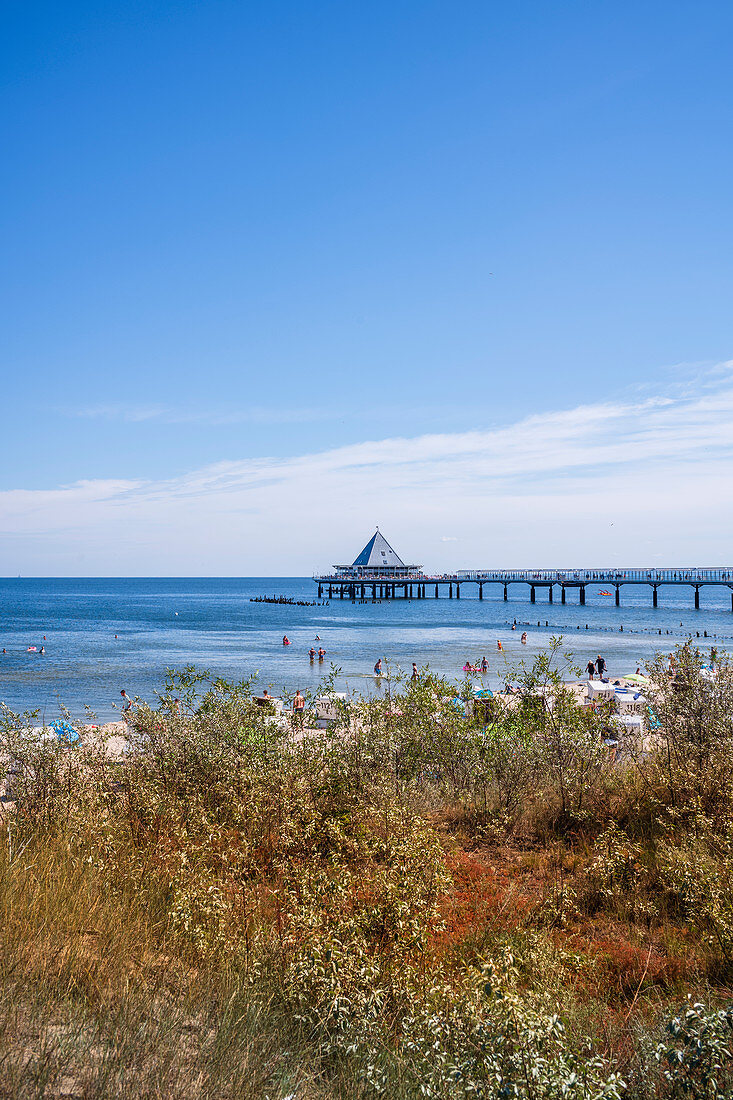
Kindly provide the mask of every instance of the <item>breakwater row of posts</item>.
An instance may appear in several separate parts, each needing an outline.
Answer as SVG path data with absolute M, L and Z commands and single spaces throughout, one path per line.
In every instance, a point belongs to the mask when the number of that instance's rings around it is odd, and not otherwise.
M 281 595 L 273 595 L 271 596 L 262 596 L 250 597 L 250 602 L 305 607 L 326 606 L 328 601 L 320 599 L 313 601 L 296 600 L 292 598 Z
M 575 631 L 590 631 L 595 634 L 604 633 L 652 636 L 668 636 L 685 640 L 689 639 L 698 640 L 733 641 L 733 635 L 709 630 L 696 631 L 687 629 L 681 630 L 666 628 L 614 625 L 601 625 L 597 623 L 573 624 L 544 621 L 544 625 L 539 619 L 535 622 L 516 620 L 506 620 L 506 625 L 513 629 L 521 627 L 540 627 L 550 628 L 554 631 L 564 631 L 569 636 Z

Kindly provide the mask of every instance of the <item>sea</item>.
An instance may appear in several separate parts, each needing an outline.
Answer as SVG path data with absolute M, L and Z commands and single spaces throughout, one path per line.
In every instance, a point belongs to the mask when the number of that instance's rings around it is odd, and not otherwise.
M 701 588 L 701 608 L 696 611 L 691 587 L 659 587 L 659 607 L 653 609 L 651 588 L 622 586 L 620 607 L 598 586 L 588 586 L 586 606 L 579 606 L 577 591 L 568 591 L 566 604 L 548 602 L 546 590 L 537 589 L 537 603 L 530 603 L 528 585 L 510 585 L 507 603 L 500 586 L 485 585 L 482 601 L 474 584 L 463 583 L 460 599 L 449 599 L 443 588 L 439 598 L 353 602 L 348 598 L 319 599 L 312 578 L 188 578 L 0 579 L 0 702 L 15 712 L 37 711 L 40 721 L 49 721 L 66 708 L 82 719 L 87 707 L 101 722 L 117 718 L 121 690 L 154 703 L 168 670 L 191 666 L 234 682 L 256 675 L 256 690 L 317 692 L 324 678 L 335 669 L 338 690 L 366 694 L 384 689 L 372 674 L 377 658 L 409 674 L 413 661 L 457 682 L 463 680 L 462 665 L 487 657 L 490 671 L 480 680 L 493 689 L 512 679 L 520 662 L 530 663 L 555 635 L 563 638 L 563 650 L 580 668 L 601 653 L 611 676 L 627 673 L 691 636 L 699 646 L 733 649 L 733 616 L 729 589 Z M 323 662 L 309 660 L 309 647 L 320 645 L 327 651 Z M 263 597 L 296 601 L 291 604 L 261 602 Z M 525 646 L 519 640 L 524 629 L 529 637 Z M 283 647 L 284 634 L 293 644 Z

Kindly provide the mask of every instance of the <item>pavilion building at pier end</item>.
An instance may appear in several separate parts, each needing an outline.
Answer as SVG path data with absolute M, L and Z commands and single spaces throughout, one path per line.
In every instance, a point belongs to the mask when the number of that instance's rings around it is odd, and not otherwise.
M 421 565 L 404 563 L 384 537 L 377 526 L 375 533 L 351 565 L 334 565 L 332 574 L 315 574 L 313 579 L 317 582 L 319 598 L 326 590 L 329 597 L 335 592 L 342 598 L 347 595 L 354 601 L 359 596 L 362 600 L 370 593 L 373 600 L 380 598 L 394 598 L 399 590 L 406 599 L 414 594 L 419 598 L 425 598 L 425 579 Z M 435 593 L 437 598 L 438 588 L 436 583 Z
M 334 565 L 335 574 L 345 580 L 402 580 L 416 577 L 422 575 L 422 566 L 415 564 L 406 565 L 377 528 L 374 534 L 351 565 Z

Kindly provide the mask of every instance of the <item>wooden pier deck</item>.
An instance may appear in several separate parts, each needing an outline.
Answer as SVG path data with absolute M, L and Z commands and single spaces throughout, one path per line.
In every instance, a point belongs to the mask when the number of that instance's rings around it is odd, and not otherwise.
M 620 588 L 625 585 L 646 585 L 652 589 L 652 605 L 658 607 L 658 587 L 663 586 L 686 586 L 694 589 L 694 607 L 700 608 L 700 588 L 704 586 L 728 587 L 731 592 L 731 611 L 733 611 L 733 566 L 705 568 L 660 568 L 537 570 L 463 570 L 452 574 L 430 575 L 422 573 L 407 573 L 390 576 L 347 571 L 313 575 L 320 596 L 356 599 L 426 598 L 428 591 L 432 589 L 435 598 L 439 598 L 441 588 L 447 589 L 448 598 L 460 598 L 462 584 L 477 584 L 478 598 L 483 599 L 484 584 L 503 585 L 504 600 L 508 600 L 509 585 L 524 584 L 529 585 L 531 602 L 535 602 L 537 589 L 548 589 L 548 602 L 553 603 L 555 587 L 560 589 L 562 603 L 566 602 L 567 589 L 578 589 L 579 603 L 585 606 L 587 586 L 594 585 L 614 590 L 616 606 L 620 606 Z

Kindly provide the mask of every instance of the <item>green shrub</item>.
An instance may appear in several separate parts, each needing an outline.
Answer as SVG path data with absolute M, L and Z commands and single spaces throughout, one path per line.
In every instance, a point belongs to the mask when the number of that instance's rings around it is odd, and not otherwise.
M 728 1100 L 733 1093 L 733 1005 L 723 1009 L 711 1010 L 699 1003 L 689 1003 L 685 1011 L 668 1022 L 666 1040 L 658 1045 L 655 1055 L 662 1072 L 662 1095 L 673 1100 Z

